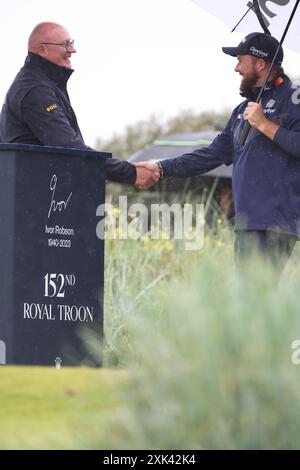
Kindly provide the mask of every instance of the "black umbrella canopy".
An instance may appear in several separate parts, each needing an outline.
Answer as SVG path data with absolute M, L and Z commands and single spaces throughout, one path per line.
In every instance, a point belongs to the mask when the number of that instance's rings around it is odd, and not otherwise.
M 142 149 L 134 153 L 129 159 L 130 162 L 149 161 L 157 162 L 156 161 L 170 158 L 174 158 L 197 149 L 208 146 L 219 132 L 213 131 L 205 131 L 207 132 L 202 132 L 186 134 L 176 134 L 163 137 L 146 146 Z M 231 178 L 232 172 L 232 166 L 228 167 L 223 165 L 205 174 L 208 176 Z

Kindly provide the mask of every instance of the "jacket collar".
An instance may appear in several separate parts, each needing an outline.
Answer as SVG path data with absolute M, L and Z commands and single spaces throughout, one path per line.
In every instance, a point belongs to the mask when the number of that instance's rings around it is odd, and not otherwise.
M 29 52 L 26 58 L 24 66 L 27 68 L 40 71 L 48 77 L 58 85 L 62 86 L 66 86 L 67 82 L 74 70 L 73 69 L 69 69 L 65 67 L 59 66 L 36 54 Z
M 277 74 L 274 79 L 266 83 L 265 88 L 264 86 L 264 91 L 268 91 L 280 86 L 284 83 L 290 82 L 290 80 L 288 76 L 284 74 L 283 70 Z M 250 91 L 247 93 L 240 93 L 240 95 L 251 101 L 255 101 L 261 89 L 261 87 L 254 87 L 252 91 Z

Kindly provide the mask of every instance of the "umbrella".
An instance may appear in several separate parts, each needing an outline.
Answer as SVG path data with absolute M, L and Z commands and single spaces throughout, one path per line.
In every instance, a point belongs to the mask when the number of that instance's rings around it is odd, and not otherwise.
M 257 98 L 256 102 L 260 102 L 265 86 L 268 81 L 279 50 L 287 35 L 289 39 L 288 45 L 295 50 L 300 51 L 299 33 L 295 25 L 299 25 L 299 21 L 295 21 L 292 28 L 290 29 L 293 20 L 297 12 L 296 20 L 300 18 L 297 10 L 300 0 L 293 1 L 289 0 L 226 0 L 222 2 L 210 0 L 191 0 L 202 8 L 220 18 L 227 24 L 234 26 L 233 30 L 237 29 L 245 31 L 248 33 L 256 31 L 259 24 L 265 33 L 271 34 L 278 39 L 280 37 L 279 45 L 271 63 L 268 74 Z M 240 137 L 239 142 L 242 146 L 245 142 L 251 126 L 246 122 Z M 275 5 L 279 10 L 275 11 Z M 269 3 L 273 4 L 269 8 Z
M 244 0 L 190 0 L 209 13 L 221 20 L 231 28 L 246 34 L 257 31 L 261 28 L 266 32 L 265 27 L 275 37 L 279 40 L 283 34 L 285 26 L 288 22 L 294 7 L 298 3 L 293 0 L 258 0 L 254 1 Z M 285 40 L 285 46 L 300 53 L 300 33 L 299 29 L 300 19 L 300 9 L 296 13 Z

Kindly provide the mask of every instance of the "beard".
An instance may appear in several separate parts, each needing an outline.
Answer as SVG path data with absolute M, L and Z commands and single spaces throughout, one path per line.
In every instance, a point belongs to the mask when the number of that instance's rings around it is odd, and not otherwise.
M 240 85 L 240 91 L 242 94 L 246 94 L 252 91 L 256 84 L 259 78 L 258 76 L 253 74 L 251 77 L 246 77 L 242 78 Z

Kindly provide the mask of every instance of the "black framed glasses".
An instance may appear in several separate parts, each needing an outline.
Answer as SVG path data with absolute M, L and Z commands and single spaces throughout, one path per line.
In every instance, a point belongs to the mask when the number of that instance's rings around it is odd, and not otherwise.
M 42 43 L 42 45 L 58 45 L 64 47 L 66 51 L 68 51 L 74 47 L 74 39 L 69 39 L 71 40 L 67 40 L 60 43 L 56 43 L 46 42 Z

